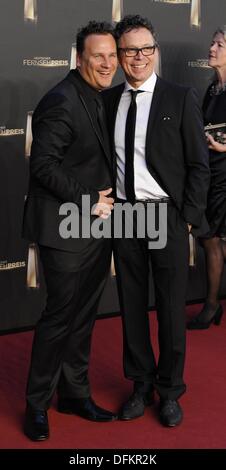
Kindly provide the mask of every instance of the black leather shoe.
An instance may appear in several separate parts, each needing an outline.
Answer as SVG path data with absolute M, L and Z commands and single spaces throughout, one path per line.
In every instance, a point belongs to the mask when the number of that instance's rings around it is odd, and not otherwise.
M 187 329 L 191 330 L 198 329 L 198 330 L 203 329 L 208 329 L 212 322 L 216 325 L 220 325 L 221 320 L 223 313 L 223 309 L 221 305 L 217 306 L 217 307 L 210 320 L 204 321 L 203 318 L 205 318 L 205 312 L 208 314 L 208 311 L 209 307 L 208 304 L 205 304 L 201 312 L 195 317 L 190 320 L 187 324 Z M 210 316 L 209 315 L 206 317 L 208 318 Z
M 161 423 L 165 426 L 172 427 L 173 427 L 180 424 L 183 418 L 183 413 L 181 408 L 179 404 L 176 400 L 161 400 L 160 402 L 159 411 L 159 415 Z
M 62 413 L 69 414 L 74 414 L 82 417 L 89 420 L 93 421 L 104 422 L 113 421 L 117 419 L 117 415 L 96 405 L 94 401 L 93 401 L 91 397 L 85 398 L 59 398 L 58 403 L 58 411 Z
M 122 420 L 131 420 L 143 416 L 145 409 L 146 406 L 153 404 L 154 400 L 154 394 L 153 390 L 152 392 L 141 393 L 135 390 L 128 400 L 122 407 L 119 413 L 119 419 Z
M 24 434 L 29 438 L 34 441 L 43 441 L 49 438 L 49 432 L 48 417 L 47 412 L 44 410 L 34 409 L 30 407 L 27 407 L 25 417 L 24 430 Z

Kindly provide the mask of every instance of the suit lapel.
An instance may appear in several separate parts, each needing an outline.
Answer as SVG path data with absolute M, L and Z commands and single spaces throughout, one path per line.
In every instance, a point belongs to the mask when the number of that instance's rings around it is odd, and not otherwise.
M 95 99 L 95 90 L 93 90 L 92 97 L 90 97 L 90 86 L 79 76 L 79 72 L 75 70 L 71 70 L 68 75 L 69 80 L 73 82 L 77 90 L 79 98 L 86 112 L 91 124 L 95 134 L 100 143 L 106 157 L 109 163 L 111 164 L 111 157 L 110 150 L 103 140 L 102 135 L 101 135 L 97 121 L 95 117 L 94 106 L 91 106 L 91 99 L 93 103 Z M 88 94 L 86 91 L 88 90 Z M 87 86 L 87 90 L 86 89 Z
M 116 182 L 117 170 L 117 161 L 115 149 L 115 129 L 116 119 L 118 108 L 122 93 L 123 93 L 125 86 L 126 85 L 123 83 L 119 85 L 119 86 L 112 90 L 114 92 L 114 96 L 113 93 L 111 99 L 111 104 L 108 110 L 109 114 L 108 119 L 109 124 L 110 140 L 112 150 L 113 154 L 113 168 L 114 178 Z
M 125 85 L 124 86 L 124 83 L 120 85 L 114 90 L 115 92 L 115 96 L 112 97 L 112 104 L 110 109 L 111 113 L 110 120 L 110 136 L 111 140 L 112 148 L 114 148 L 114 139 L 115 129 L 116 119 L 118 108 L 122 93 L 123 93 Z
M 111 162 L 111 158 L 109 146 L 104 142 L 97 123 L 96 119 L 93 118 L 89 109 L 89 102 L 85 95 L 79 93 L 79 96 L 82 103 L 86 111 L 94 131 L 100 143 L 109 162 Z
M 163 97 L 163 93 L 165 86 L 164 87 L 164 82 L 161 78 L 157 77 L 157 79 L 153 95 L 149 116 L 147 128 L 146 139 L 146 156 L 148 153 L 148 151 L 150 147 L 151 138 L 151 134 L 157 117 L 159 113 L 160 105 L 161 102 Z

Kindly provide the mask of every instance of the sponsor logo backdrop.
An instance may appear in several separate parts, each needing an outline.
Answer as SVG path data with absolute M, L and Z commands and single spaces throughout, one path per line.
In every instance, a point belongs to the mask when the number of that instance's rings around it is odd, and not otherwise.
M 35 324 L 43 307 L 45 298 L 45 287 L 36 245 L 23 241 L 20 235 L 24 202 L 28 184 L 32 113 L 43 94 L 65 76 L 69 69 L 75 66 L 76 51 L 75 36 L 78 27 L 87 23 L 91 19 L 118 22 L 123 14 L 139 14 L 147 16 L 151 19 L 157 31 L 161 50 L 159 59 L 158 70 L 164 78 L 186 85 L 197 87 L 201 100 L 213 73 L 207 66 L 208 47 L 213 33 L 217 26 L 226 23 L 226 0 L 152 0 L 53 0 L 0 0 L 0 61 L 1 65 L 0 78 L 0 93 L 1 97 L 0 120 L 0 216 L 1 223 L 0 238 L 0 330 L 3 331 L 27 327 Z M 206 292 L 204 259 L 202 250 L 198 248 L 196 267 L 190 269 L 190 276 L 187 301 L 204 298 Z M 99 307 L 99 314 L 115 313 L 119 310 L 115 278 L 110 276 Z M 120 70 L 113 83 L 117 84 L 122 78 Z M 223 281 L 222 294 L 226 293 L 226 276 Z M 154 296 L 150 295 L 150 306 L 154 306 Z M 151 289 L 153 294 L 152 280 L 150 279 Z

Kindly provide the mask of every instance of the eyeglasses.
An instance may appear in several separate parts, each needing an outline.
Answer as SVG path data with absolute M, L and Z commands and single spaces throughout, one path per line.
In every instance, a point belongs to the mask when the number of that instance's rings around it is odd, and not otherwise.
M 156 47 L 156 45 L 152 45 L 154 46 L 148 46 L 141 48 L 118 48 L 119 51 L 123 51 L 124 52 L 126 57 L 136 57 L 139 53 L 140 52 L 145 56 L 150 56 L 154 54 Z

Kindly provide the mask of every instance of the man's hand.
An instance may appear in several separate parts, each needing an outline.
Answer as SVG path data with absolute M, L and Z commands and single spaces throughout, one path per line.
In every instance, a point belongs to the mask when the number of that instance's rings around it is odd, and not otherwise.
M 111 212 L 113 208 L 114 199 L 110 197 L 106 197 L 112 192 L 112 188 L 108 188 L 108 189 L 101 191 L 99 191 L 99 199 L 97 203 L 93 208 L 92 210 L 92 214 L 96 215 L 103 219 L 107 219 L 111 213 Z

